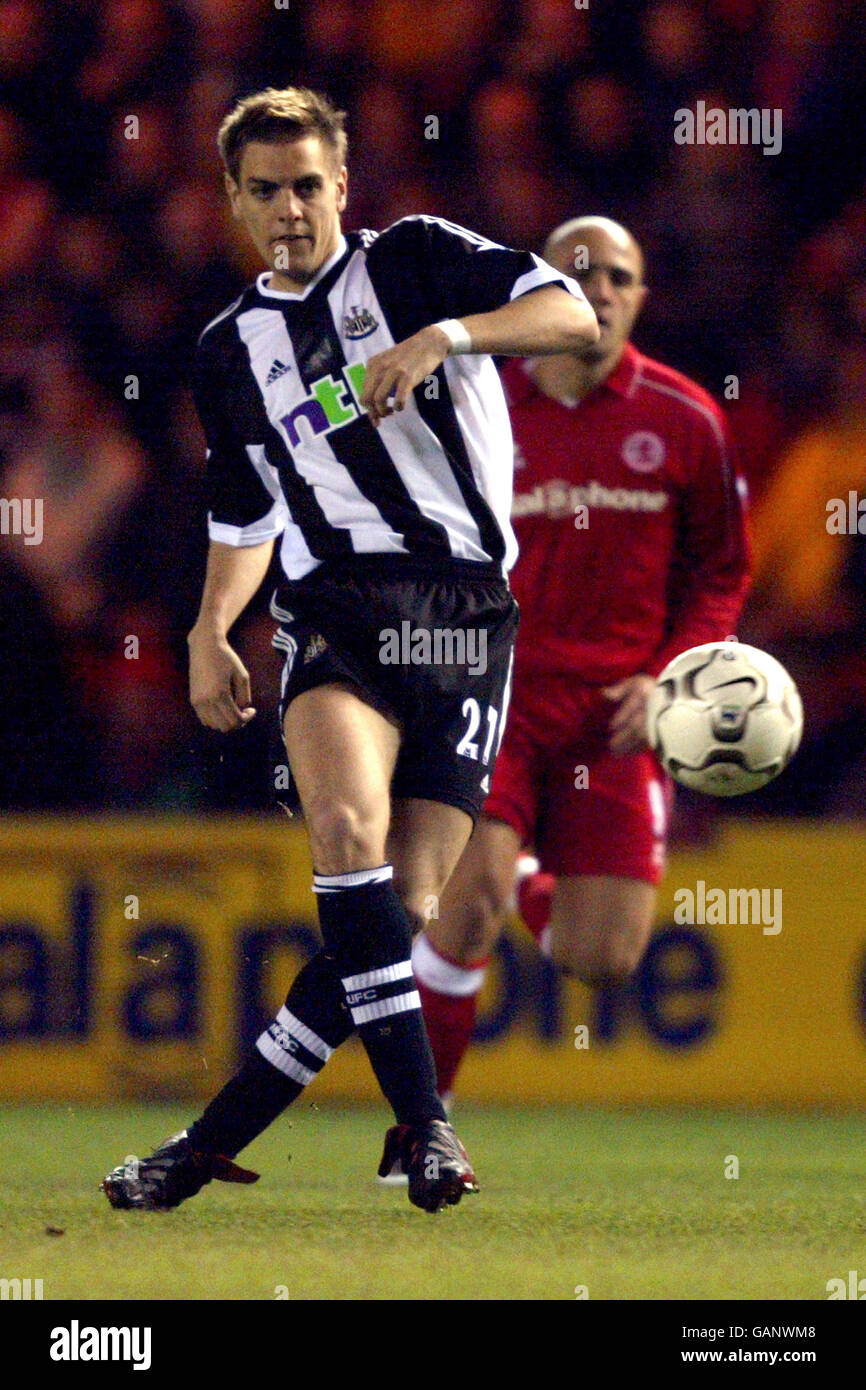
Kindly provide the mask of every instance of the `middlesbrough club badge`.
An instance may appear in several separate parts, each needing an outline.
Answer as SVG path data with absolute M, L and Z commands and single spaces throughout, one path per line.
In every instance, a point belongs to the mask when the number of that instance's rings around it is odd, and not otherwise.
M 658 435 L 649 431 L 638 431 L 629 435 L 623 443 L 621 453 L 622 460 L 634 471 L 641 473 L 649 473 L 655 471 L 662 465 L 666 454 L 665 445 Z

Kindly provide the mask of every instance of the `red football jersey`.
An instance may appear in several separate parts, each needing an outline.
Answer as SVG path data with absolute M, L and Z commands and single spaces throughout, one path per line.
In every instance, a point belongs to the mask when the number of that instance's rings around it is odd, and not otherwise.
M 709 395 L 688 377 L 646 357 L 628 343 L 614 372 L 577 405 L 562 404 L 540 392 L 523 360 L 510 361 L 502 370 L 515 440 L 515 489 L 512 517 L 521 552 L 510 579 L 522 613 L 516 652 L 517 668 L 570 673 L 591 684 L 612 682 L 641 671 L 656 676 L 673 656 L 692 646 L 733 634 L 748 587 L 749 552 L 745 521 L 746 487 L 734 464 L 724 415 Z

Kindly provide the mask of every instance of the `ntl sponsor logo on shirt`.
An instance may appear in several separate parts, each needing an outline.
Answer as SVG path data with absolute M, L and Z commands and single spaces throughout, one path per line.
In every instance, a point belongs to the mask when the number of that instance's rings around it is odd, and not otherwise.
M 329 373 L 312 383 L 310 395 L 281 420 L 291 446 L 298 447 L 302 441 L 299 426 L 301 419 L 305 419 L 310 434 L 315 437 L 329 433 L 355 420 L 363 412 L 360 402 L 366 371 L 365 363 L 355 363 L 342 368 L 343 381 Z

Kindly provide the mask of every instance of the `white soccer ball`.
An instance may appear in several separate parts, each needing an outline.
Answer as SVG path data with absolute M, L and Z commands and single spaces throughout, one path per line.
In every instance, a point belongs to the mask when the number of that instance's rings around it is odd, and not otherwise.
M 802 704 L 796 686 L 784 667 L 768 653 L 733 639 L 696 646 L 678 655 L 661 672 L 648 703 L 648 741 L 666 770 L 680 783 L 696 791 L 719 796 L 734 796 L 758 789 L 776 777 L 790 761 L 799 746 L 803 722 Z

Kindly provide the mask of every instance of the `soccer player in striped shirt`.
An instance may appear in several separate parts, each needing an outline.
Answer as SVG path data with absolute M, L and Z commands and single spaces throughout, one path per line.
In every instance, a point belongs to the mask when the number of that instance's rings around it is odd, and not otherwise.
M 232 212 L 243 224 L 268 268 L 202 335 L 195 366 L 195 396 L 207 439 L 210 549 L 200 615 L 190 636 L 191 699 L 203 724 L 227 733 L 255 717 L 248 674 L 228 641 L 228 632 L 265 577 L 278 536 L 284 581 L 271 607 L 280 624 L 274 643 L 285 653 L 280 718 L 294 786 L 310 838 L 323 948 L 297 975 L 284 1006 L 239 1071 L 193 1124 L 149 1156 L 117 1167 L 102 1184 L 113 1206 L 145 1209 L 173 1207 L 211 1180 L 254 1181 L 233 1159 L 296 1097 L 355 1028 L 397 1120 L 386 1139 L 381 1172 L 403 1163 L 413 1204 L 432 1212 L 478 1187 L 469 1161 L 442 1108 L 410 958 L 411 938 L 430 896 L 440 895 L 481 811 L 505 721 L 516 610 L 505 576 L 516 551 L 510 520 L 512 444 L 505 400 L 491 356 L 560 353 L 596 340 L 597 322 L 577 283 L 531 254 L 509 250 L 439 218 L 408 216 L 381 233 L 341 231 L 347 195 L 343 114 L 309 89 L 267 90 L 241 101 L 222 125 L 219 140 Z

